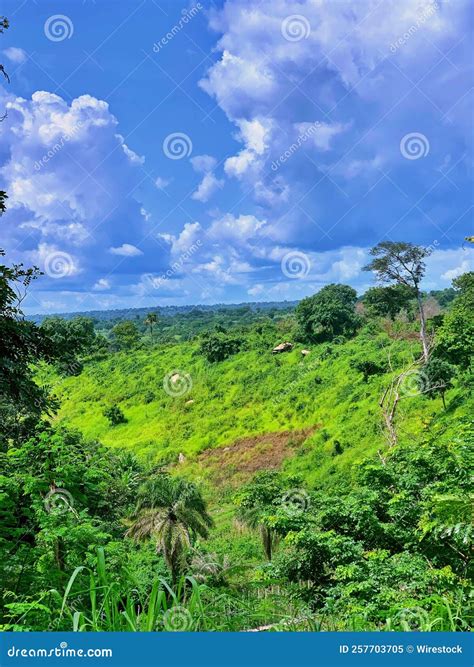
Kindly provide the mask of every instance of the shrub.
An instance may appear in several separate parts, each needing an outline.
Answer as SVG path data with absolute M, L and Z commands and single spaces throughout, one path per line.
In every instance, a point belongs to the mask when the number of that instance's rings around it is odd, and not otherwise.
M 114 405 L 108 408 L 103 411 L 103 415 L 109 420 L 110 425 L 114 426 L 122 423 L 126 423 L 128 421 L 125 416 L 123 412 L 119 406 Z
M 200 353 L 204 355 L 209 362 L 217 362 L 222 361 L 238 352 L 241 348 L 242 344 L 241 340 L 219 332 L 207 335 L 202 341 L 199 349 Z
M 385 362 L 379 363 L 369 360 L 366 360 L 358 362 L 356 361 L 351 361 L 350 366 L 357 371 L 363 374 L 363 380 L 367 383 L 370 376 L 376 375 L 380 375 L 386 372 L 387 366 Z
M 144 400 L 145 404 L 148 404 L 154 401 L 155 399 L 155 394 L 151 391 L 147 391 L 144 396 Z

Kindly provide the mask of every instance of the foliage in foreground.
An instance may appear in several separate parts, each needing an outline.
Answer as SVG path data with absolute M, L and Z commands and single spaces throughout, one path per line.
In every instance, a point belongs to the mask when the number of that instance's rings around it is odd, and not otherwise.
M 335 286 L 305 304 L 297 314 L 313 344 L 309 357 L 302 358 L 298 348 L 278 359 L 270 351 L 276 337 L 296 333 L 295 321 L 260 324 L 245 334 L 241 351 L 227 348 L 228 334 L 217 330 L 219 359 L 203 359 L 195 343 L 143 352 L 134 328 L 120 327 L 115 342 L 128 353 L 105 353 L 105 360 L 86 358 L 81 377 L 58 378 L 49 367 L 45 372 L 64 393 L 67 421 L 85 430 L 96 427 L 91 413 L 114 442 L 136 446 L 143 423 L 138 412 L 146 404 L 145 423 L 161 424 L 161 437 L 151 439 L 152 459 L 108 447 L 44 419 L 45 407 L 52 413 L 56 403 L 33 382 L 31 360 L 55 362 L 66 355 L 65 339 L 85 326 L 91 349 L 97 343 L 87 321 L 64 326 L 24 324 L 9 284 L 31 279 L 21 269 L 2 269 L 0 326 L 15 340 L 14 355 L 8 358 L 9 381 L 1 385 L 1 398 L 9 426 L 1 439 L 0 556 L 7 565 L 0 613 L 4 629 L 145 630 L 322 630 L 466 630 L 473 624 L 467 614 L 472 598 L 471 481 L 467 473 L 473 439 L 468 392 L 472 351 L 465 347 L 472 333 L 472 275 L 457 280 L 457 296 L 436 335 L 433 357 L 417 372 L 414 386 L 405 388 L 405 402 L 397 414 L 398 444 L 387 449 L 376 404 L 382 389 L 419 351 L 412 341 L 416 327 L 399 320 L 360 319 L 355 312 L 355 296 L 347 286 Z M 289 454 L 277 472 L 265 457 L 256 478 L 243 480 L 231 469 L 218 486 L 209 470 L 201 487 L 177 475 L 176 459 L 162 457 L 185 449 L 191 460 L 178 471 L 192 478 L 205 472 L 205 448 L 217 446 L 266 426 L 274 429 L 308 427 L 312 435 L 300 446 L 288 440 Z M 161 379 L 173 368 L 184 367 L 192 366 L 193 400 L 166 392 Z M 145 361 L 150 364 L 163 392 L 143 390 Z M 21 384 L 44 403 L 16 401 Z M 206 407 L 206 419 L 192 409 L 196 395 Z M 104 415 L 100 398 L 117 409 Z M 117 403 L 127 401 L 127 418 Z M 258 444 L 250 453 L 258 457 Z

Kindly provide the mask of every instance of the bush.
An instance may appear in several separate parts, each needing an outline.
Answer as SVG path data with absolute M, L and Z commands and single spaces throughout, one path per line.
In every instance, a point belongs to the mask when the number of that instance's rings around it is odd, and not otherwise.
M 119 406 L 114 405 L 108 408 L 103 411 L 103 415 L 109 420 L 110 425 L 114 426 L 123 423 L 127 423 L 127 420 L 123 412 Z
M 374 361 L 368 360 L 358 362 L 356 361 L 351 361 L 350 366 L 357 371 L 363 374 L 363 380 L 367 383 L 370 376 L 376 375 L 380 375 L 386 372 L 387 368 L 386 363 L 378 363 Z
M 440 395 L 446 408 L 444 396 L 445 392 L 453 386 L 451 380 L 455 376 L 456 370 L 454 366 L 443 360 L 438 358 L 431 358 L 427 364 L 423 366 L 422 373 L 420 376 L 420 390 L 432 399 Z
M 155 399 L 155 394 L 151 391 L 147 391 L 144 396 L 144 400 L 145 404 L 148 404 L 154 401 Z
M 222 361 L 240 351 L 242 345 L 242 341 L 234 337 L 229 336 L 220 332 L 207 335 L 202 341 L 199 350 L 200 353 L 204 355 L 209 362 L 217 362 Z

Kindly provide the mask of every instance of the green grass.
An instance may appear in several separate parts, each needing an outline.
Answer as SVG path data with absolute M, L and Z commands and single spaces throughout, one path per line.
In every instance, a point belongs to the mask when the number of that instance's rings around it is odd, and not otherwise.
M 272 356 L 270 348 L 245 350 L 220 363 L 210 364 L 197 351 L 197 343 L 186 343 L 118 353 L 102 361 L 88 362 L 79 377 L 60 378 L 44 366 L 38 373 L 39 382 L 52 385 L 61 402 L 58 420 L 109 446 L 131 448 L 137 453 L 158 460 L 176 462 L 179 453 L 184 453 L 187 462 L 179 468 L 196 476 L 207 475 L 200 465 L 199 453 L 207 449 L 229 446 L 238 438 L 266 433 L 318 427 L 285 465 L 288 469 L 301 475 L 309 484 L 329 484 L 334 475 L 346 474 L 352 464 L 387 447 L 378 402 L 391 377 L 408 366 L 419 353 L 418 344 L 404 340 L 393 340 L 383 333 L 376 335 L 362 332 L 357 338 L 342 345 L 314 345 L 309 356 L 301 357 L 301 346 L 286 354 Z M 400 438 L 407 441 L 433 426 L 433 417 L 442 422 L 444 417 L 440 399 L 430 400 L 422 396 L 404 398 L 399 404 L 398 415 Z M 371 358 L 379 361 L 388 359 L 389 355 L 394 373 L 371 377 L 367 384 L 351 366 L 351 361 Z M 163 386 L 163 378 L 175 369 L 188 373 L 193 387 L 181 397 L 168 396 Z M 457 417 L 467 414 L 468 406 L 459 400 L 456 388 L 447 393 L 449 436 Z M 102 411 L 114 404 L 119 405 L 128 420 L 125 424 L 110 426 Z M 337 455 L 334 448 L 337 440 L 344 451 Z

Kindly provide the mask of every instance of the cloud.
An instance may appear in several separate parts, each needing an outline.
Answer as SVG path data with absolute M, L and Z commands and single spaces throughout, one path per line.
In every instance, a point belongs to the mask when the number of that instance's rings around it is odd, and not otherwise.
M 110 111 L 107 102 L 86 94 L 67 102 L 58 95 L 45 91 L 37 91 L 28 99 L 4 93 L 0 105 L 8 110 L 8 130 L 0 134 L 0 174 L 3 186 L 9 195 L 7 212 L 2 218 L 2 242 L 13 261 L 45 261 L 45 252 L 55 251 L 65 253 L 73 258 L 73 267 L 70 272 L 54 280 L 42 279 L 41 284 L 46 293 L 61 292 L 67 282 L 70 307 L 87 305 L 86 291 L 93 288 L 104 275 L 114 272 L 114 284 L 119 292 L 130 279 L 130 269 L 117 262 L 117 256 L 134 258 L 133 269 L 137 275 L 151 269 L 159 270 L 167 262 L 166 251 L 158 246 L 150 234 L 150 214 L 133 195 L 143 178 L 141 169 L 142 159 L 131 149 L 117 131 L 118 121 Z M 80 267 L 81 281 L 74 281 Z M 51 301 L 51 295 L 44 294 L 42 300 Z M 76 289 L 79 302 L 73 294 Z
M 468 272 L 471 268 L 471 263 L 467 260 L 463 260 L 460 265 L 443 273 L 441 277 L 443 280 L 447 280 L 451 281 L 458 277 L 464 273 Z
M 9 47 L 5 49 L 4 48 L 3 53 L 12 63 L 17 64 L 21 64 L 25 62 L 28 58 L 27 54 L 22 48 L 14 47 Z
M 109 111 L 108 104 L 89 95 L 83 95 L 73 100 L 69 106 L 60 96 L 44 91 L 37 91 L 30 100 L 8 96 L 6 105 L 9 116 L 9 131 L 0 137 L 0 149 L 9 156 L 0 169 L 9 195 L 9 211 L 28 211 L 30 218 L 59 225 L 77 223 L 89 228 L 123 201 L 123 192 L 127 193 L 137 180 L 131 168 L 131 150 L 126 154 L 123 138 L 116 133 L 117 120 Z M 122 156 L 114 150 L 118 146 L 123 149 Z M 52 235 L 59 227 L 50 227 Z
M 350 127 L 350 123 L 346 123 L 346 124 L 338 122 L 332 123 L 318 122 L 317 124 L 311 123 L 299 123 L 295 124 L 297 131 L 302 135 L 308 135 L 308 143 L 314 145 L 319 151 L 329 151 L 332 146 L 332 139 L 345 131 Z M 316 129 L 312 132 L 308 131 L 313 128 Z
M 246 245 L 253 239 L 257 239 L 261 238 L 261 232 L 266 224 L 266 220 L 261 220 L 252 215 L 241 215 L 237 217 L 229 213 L 219 219 L 213 221 L 209 228 L 208 233 L 211 239 L 216 240 L 220 244 L 232 242 L 240 245 L 244 244 Z
M 264 154 L 268 146 L 270 136 L 272 129 L 272 123 L 270 119 L 261 118 L 256 118 L 251 121 L 243 120 L 236 120 L 239 130 L 237 137 L 245 144 L 245 148 L 235 156 L 228 158 L 225 162 L 224 169 L 228 175 L 240 178 L 248 172 L 253 165 L 258 172 L 261 167 L 261 163 L 260 159 Z
M 332 170 L 333 173 L 342 175 L 344 178 L 349 180 L 358 177 L 363 177 L 370 176 L 373 172 L 379 170 L 384 165 L 384 161 L 383 157 L 379 155 L 376 155 L 372 158 L 364 159 L 342 160 L 336 168 Z
M 160 190 L 164 189 L 169 186 L 172 181 L 172 179 L 166 179 L 161 177 L 157 177 L 155 180 L 155 186 Z
M 104 278 L 100 278 L 93 286 L 92 289 L 98 291 L 107 290 L 111 288 L 111 284 L 110 280 Z
M 114 255 L 129 257 L 136 257 L 142 255 L 143 253 L 142 251 L 132 244 L 125 243 L 118 247 L 113 247 L 109 248 L 109 252 Z
M 426 289 L 444 286 L 471 261 L 471 254 L 451 249 L 461 244 L 470 203 L 468 199 L 470 165 L 463 155 L 470 153 L 472 117 L 469 100 L 471 55 L 464 36 L 470 2 L 439 0 L 433 12 L 425 17 L 424 6 L 410 0 L 366 0 L 349 4 L 332 0 L 223 0 L 207 13 L 216 41 L 212 63 L 199 85 L 220 107 L 215 126 L 199 135 L 200 154 L 188 160 L 161 163 L 173 179 L 173 198 L 156 192 L 170 186 L 171 177 L 160 176 L 148 183 L 143 167 L 145 158 L 128 137 L 106 102 L 88 94 L 69 100 L 47 91 L 38 91 L 27 99 L 0 92 L 0 109 L 8 108 L 8 125 L 0 135 L 0 176 L 9 196 L 7 213 L 2 219 L 2 241 L 14 261 L 44 261 L 53 253 L 70 256 L 72 269 L 62 279 L 46 276 L 42 303 L 52 303 L 51 293 L 70 308 L 135 306 L 139 297 L 155 296 L 163 274 L 172 271 L 158 293 L 176 303 L 210 300 L 241 300 L 248 294 L 256 298 L 300 298 L 333 281 L 349 282 L 360 290 L 370 285 L 371 276 L 360 271 L 368 248 L 384 238 L 410 240 L 427 246 L 437 237 L 447 244 L 429 259 Z M 423 133 L 430 145 L 429 155 L 417 161 L 406 160 L 399 150 L 402 137 L 413 132 Z M 282 274 L 281 259 L 290 252 L 307 254 L 311 268 L 303 280 L 288 279 Z M 196 216 L 194 202 L 208 202 L 218 192 L 219 207 Z M 299 15 L 304 29 L 300 40 L 289 24 L 292 16 Z M 194 138 L 203 127 L 198 118 L 188 129 Z M 194 82 L 188 79 L 186 90 L 192 98 Z M 142 104 L 155 103 L 153 90 Z M 146 153 L 147 163 L 163 156 Z
M 191 158 L 190 161 L 192 165 L 194 170 L 199 173 L 207 173 L 213 171 L 213 170 L 217 163 L 217 160 L 213 157 L 209 155 L 203 154 L 205 155 L 199 155 Z
M 131 164 L 136 165 L 143 165 L 145 161 L 145 156 L 140 156 L 132 150 L 124 143 L 124 139 L 121 135 L 117 134 L 116 136 L 120 143 L 123 151 L 129 160 Z
M 224 185 L 224 181 L 221 179 L 217 179 L 213 173 L 206 173 L 203 178 L 196 191 L 191 195 L 192 199 L 202 202 L 207 202 L 217 190 L 221 189 Z
M 462 42 L 463 24 L 468 21 L 469 2 L 465 0 L 421 4 L 408 0 L 370 0 L 348 4 L 331 0 L 228 0 L 210 13 L 210 26 L 218 35 L 219 59 L 212 65 L 198 85 L 214 99 L 236 129 L 241 148 L 224 161 L 225 174 L 240 181 L 244 191 L 272 222 L 285 217 L 286 234 L 295 242 L 303 236 L 307 244 L 337 247 L 350 241 L 364 244 L 379 240 L 403 220 L 399 233 L 424 243 L 434 232 L 427 215 L 419 225 L 406 214 L 400 195 L 413 203 L 434 183 L 431 159 L 439 165 L 447 154 L 458 154 L 469 140 L 468 93 L 471 85 L 461 73 L 461 62 L 468 69 L 472 63 Z M 425 132 L 431 143 L 430 159 L 408 174 L 408 163 L 400 156 L 400 139 L 411 131 Z M 451 213 L 454 220 L 465 211 L 465 197 L 459 195 Z M 453 55 L 456 68 L 440 56 L 455 44 L 459 47 Z M 443 92 L 447 75 L 454 90 L 449 103 Z M 297 14 L 304 29 L 300 34 L 288 26 Z M 410 82 L 420 80 L 429 72 L 426 89 L 415 88 Z M 464 165 L 457 167 L 456 178 L 466 182 Z M 379 207 L 389 200 L 395 202 L 381 217 Z M 449 214 L 436 225 L 449 228 Z M 447 111 L 451 124 L 448 133 L 443 113 Z M 319 130 L 300 139 L 314 125 Z M 445 179 L 438 189 L 450 187 Z M 404 45 L 391 48 L 402 39 Z M 388 176 L 379 173 L 382 165 Z
M 151 213 L 150 213 L 143 207 L 140 208 L 140 213 L 143 217 L 145 221 L 146 222 L 147 222 L 152 219 Z
M 177 237 L 171 234 L 160 234 L 160 236 L 170 247 L 171 256 L 175 257 L 188 252 L 190 249 L 201 241 L 204 235 L 204 231 L 199 222 L 195 222 L 191 223 L 186 223 Z
M 224 186 L 224 180 L 218 178 L 214 175 L 213 171 L 217 163 L 216 159 L 209 155 L 205 154 L 196 156 L 190 159 L 193 169 L 198 173 L 204 174 L 203 178 L 198 187 L 197 190 L 192 193 L 191 198 L 197 201 L 204 203 L 208 201 L 216 192 Z

